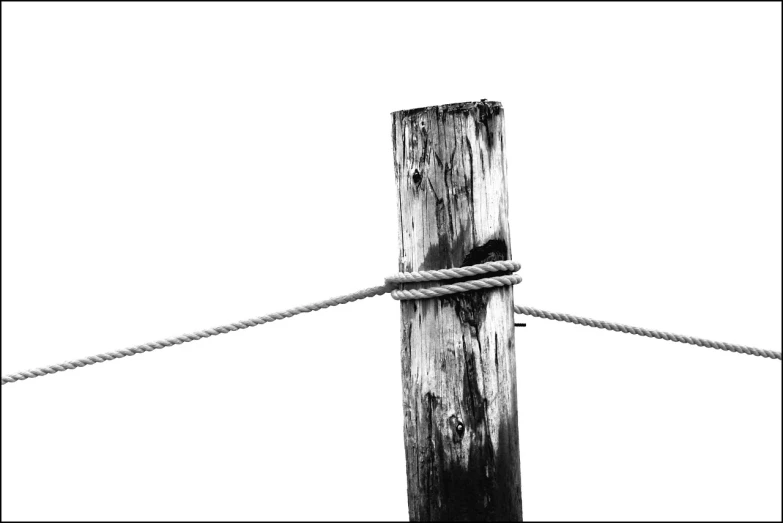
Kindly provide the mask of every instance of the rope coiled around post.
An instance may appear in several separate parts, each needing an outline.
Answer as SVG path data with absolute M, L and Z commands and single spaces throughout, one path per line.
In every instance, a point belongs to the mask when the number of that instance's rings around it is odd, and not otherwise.
M 476 276 L 493 272 L 516 271 L 521 267 L 518 262 L 508 261 L 495 261 L 471 266 L 448 269 L 398 273 L 385 279 L 387 285 L 426 282 Z M 504 275 L 460 282 L 422 289 L 396 289 L 391 292 L 392 298 L 397 300 L 426 299 L 456 293 L 512 285 L 522 282 L 522 277 L 515 275 Z
M 519 263 L 511 261 L 493 261 L 466 267 L 436 270 L 398 273 L 386 278 L 384 285 L 365 289 L 356 292 L 242 321 L 175 337 L 160 340 L 124 349 L 12 374 L 1 376 L 2 385 L 117 359 L 255 326 L 309 312 L 389 293 L 397 300 L 425 299 L 463 292 L 513 285 L 521 282 L 521 277 L 513 274 L 493 276 L 420 289 L 400 289 L 400 285 L 449 280 L 499 272 L 513 272 L 520 269 Z M 514 312 L 521 314 L 661 339 L 781 360 L 781 354 L 777 352 L 656 331 L 569 315 L 549 312 L 515 305 Z
M 416 290 L 406 290 L 400 296 L 394 295 L 400 282 L 410 283 L 450 279 L 500 271 L 518 270 L 520 266 L 517 262 L 492 262 L 461 268 L 405 273 L 399 273 L 389 277 L 384 285 L 365 289 L 352 293 L 262 316 L 205 330 L 152 342 L 112 352 L 105 353 L 2 376 L 2 385 L 64 371 L 144 353 L 167 347 L 239 330 L 306 313 L 371 297 L 392 293 L 395 299 L 421 299 L 413 294 Z M 522 281 L 520 277 L 498 276 L 426 289 L 418 292 L 435 296 L 512 284 Z

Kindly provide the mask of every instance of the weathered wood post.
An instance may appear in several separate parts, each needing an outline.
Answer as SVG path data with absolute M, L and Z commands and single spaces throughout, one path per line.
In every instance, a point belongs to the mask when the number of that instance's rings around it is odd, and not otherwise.
M 513 306 L 513 288 L 508 286 L 420 300 L 401 301 L 402 377 L 409 516 L 411 520 L 522 520 Z M 501 103 L 479 101 L 392 112 L 395 175 L 398 193 L 400 272 L 468 266 L 490 261 L 511 259 L 504 140 L 504 116 Z

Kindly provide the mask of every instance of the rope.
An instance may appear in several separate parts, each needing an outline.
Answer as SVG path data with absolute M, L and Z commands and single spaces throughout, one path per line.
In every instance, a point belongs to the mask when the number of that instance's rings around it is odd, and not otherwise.
M 266 315 L 189 334 L 148 343 L 113 352 L 105 353 L 46 367 L 41 367 L 14 374 L 2 376 L 2 385 L 64 371 L 113 360 L 205 338 L 239 330 L 290 317 L 301 314 L 384 294 L 391 292 L 392 287 L 384 285 L 362 290 L 352 293 Z
M 515 305 L 513 310 L 519 314 L 560 321 L 625 333 L 707 347 L 728 351 L 781 360 L 781 353 L 772 351 L 728 343 L 720 342 L 637 327 L 574 316 L 567 314 L 556 313 Z
M 152 342 L 124 349 L 12 374 L 1 376 L 2 385 L 117 359 L 255 326 L 309 312 L 389 293 L 397 300 L 424 299 L 462 292 L 517 284 L 523 279 L 516 275 L 502 275 L 460 282 L 422 289 L 397 289 L 397 285 L 470 277 L 493 272 L 516 271 L 521 267 L 516 261 L 494 261 L 467 267 L 396 274 L 386 278 L 384 285 L 365 289 L 348 294 L 266 315 L 193 333 Z M 516 313 L 639 335 L 777 359 L 781 360 L 781 354 L 776 352 L 655 331 L 551 312 L 514 305 Z
M 424 299 L 456 293 L 495 287 L 499 287 L 509 285 L 514 285 L 522 281 L 521 277 L 514 275 L 502 276 L 486 278 L 478 280 L 469 281 L 424 289 L 398 290 L 391 291 L 392 298 L 399 300 Z
M 189 334 L 148 343 L 113 352 L 106 353 L 3 376 L 0 380 L 2 385 L 64 371 L 134 355 L 251 327 L 293 316 L 392 292 L 394 299 L 402 300 L 436 296 L 519 283 L 522 278 L 517 276 L 500 276 L 420 290 L 395 290 L 399 283 L 410 283 L 466 277 L 501 271 L 517 271 L 520 267 L 519 263 L 510 261 L 497 261 L 460 268 L 404 273 L 399 273 L 385 279 L 385 285 L 373 287 L 348 294 L 243 321 Z
M 508 261 L 495 261 L 466 267 L 438 270 L 398 273 L 384 279 L 387 285 L 424 282 L 467 277 L 494 272 L 519 270 L 521 266 L 518 262 Z M 485 278 L 423 289 L 396 289 L 391 292 L 392 299 L 400 300 L 424 299 L 451 294 L 501 286 L 514 285 L 521 282 L 522 278 L 516 275 L 505 275 Z
M 520 269 L 521 265 L 517 262 L 511 261 L 494 261 L 465 267 L 447 269 L 412 272 L 401 272 L 384 279 L 387 284 L 402 283 L 410 283 L 467 277 L 494 272 L 509 271 L 514 272 Z

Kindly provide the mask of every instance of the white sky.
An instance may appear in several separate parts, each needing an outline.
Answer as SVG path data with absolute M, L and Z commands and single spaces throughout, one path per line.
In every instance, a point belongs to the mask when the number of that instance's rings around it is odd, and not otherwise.
M 518 304 L 781 351 L 781 4 L 249 4 L 2 4 L 2 374 L 50 364 L 240 320 L 381 283 L 384 276 L 397 270 L 397 228 L 390 111 L 487 98 L 505 105 L 512 256 L 522 264 L 523 283 L 514 288 Z M 407 519 L 397 303 L 386 296 L 144 355 L 2 387 L 2 520 L 270 520 Z M 516 330 L 523 506 L 526 520 L 781 520 L 781 362 L 523 317 L 529 326 Z

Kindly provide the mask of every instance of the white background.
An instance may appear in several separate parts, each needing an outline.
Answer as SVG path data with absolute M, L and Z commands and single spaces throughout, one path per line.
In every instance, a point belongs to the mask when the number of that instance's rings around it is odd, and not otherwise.
M 780 351 L 781 343 L 781 5 L 765 4 L 207 4 L 2 4 L 2 374 L 11 373 L 232 322 L 381 283 L 384 276 L 397 270 L 397 221 L 389 113 L 395 110 L 489 98 L 505 105 L 513 257 L 523 265 L 515 303 Z M 399 304 L 385 296 L 117 361 L 2 387 L 2 519 L 7 520 L 137 520 L 407 519 L 399 349 Z M 520 316 L 529 326 L 516 330 L 523 504 L 525 520 L 781 520 L 781 362 Z

